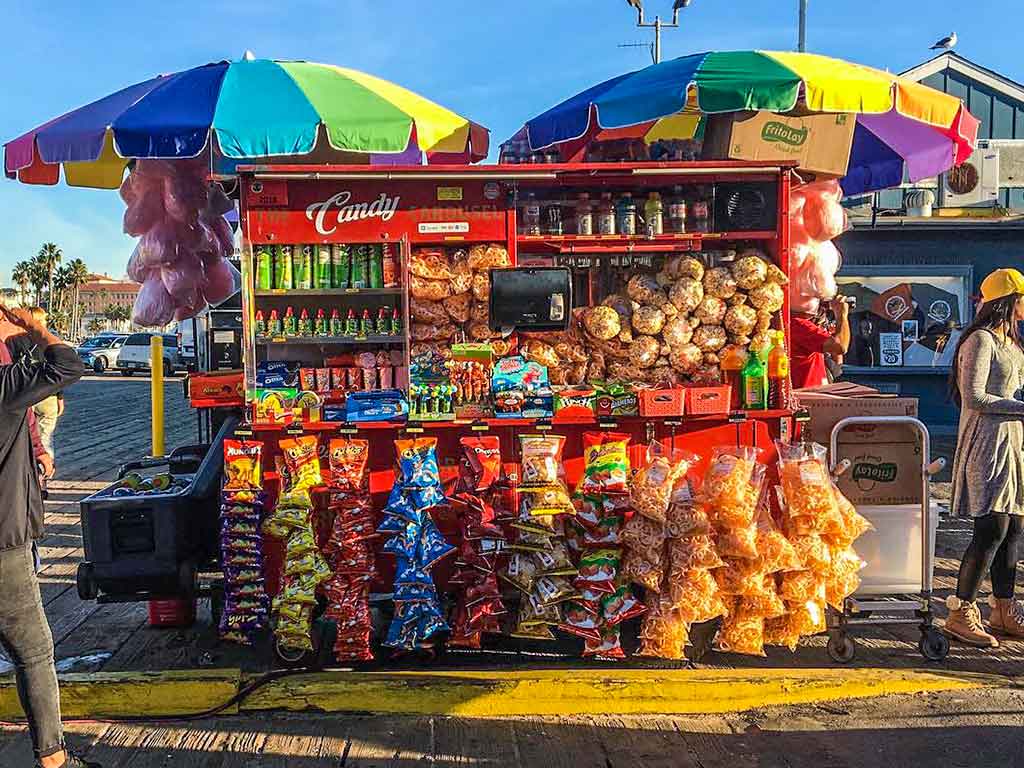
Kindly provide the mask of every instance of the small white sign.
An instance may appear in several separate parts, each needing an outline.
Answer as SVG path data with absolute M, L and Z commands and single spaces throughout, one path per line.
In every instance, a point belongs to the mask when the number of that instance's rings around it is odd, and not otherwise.
M 880 362 L 881 366 L 895 367 L 903 365 L 903 335 L 900 333 L 884 332 L 879 334 L 879 344 Z
M 440 222 L 436 223 L 418 223 L 418 234 L 443 234 L 468 233 L 470 229 L 468 222 Z
M 235 342 L 235 336 L 233 331 L 218 330 L 214 332 L 214 343 L 223 344 L 230 344 Z

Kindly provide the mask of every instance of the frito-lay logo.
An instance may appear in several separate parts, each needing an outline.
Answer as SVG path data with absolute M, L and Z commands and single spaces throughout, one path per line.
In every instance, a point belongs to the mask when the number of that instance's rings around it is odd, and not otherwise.
M 867 481 L 885 483 L 890 483 L 895 481 L 897 476 L 897 464 L 889 462 L 884 462 L 880 463 L 859 463 L 854 465 L 852 477 L 854 481 Z
M 761 134 L 762 140 L 769 142 L 785 144 L 794 147 L 800 147 L 806 142 L 808 135 L 808 130 L 806 127 L 798 129 L 781 122 L 773 121 L 769 121 L 763 126 Z

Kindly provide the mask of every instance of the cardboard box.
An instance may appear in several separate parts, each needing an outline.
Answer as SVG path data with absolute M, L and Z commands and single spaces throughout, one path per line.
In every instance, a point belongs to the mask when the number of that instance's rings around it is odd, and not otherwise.
M 922 466 L 921 445 L 919 441 L 911 442 L 873 443 L 850 443 L 840 442 L 837 447 L 837 460 L 849 459 L 853 465 L 838 479 L 837 484 L 842 492 L 855 506 L 876 505 L 921 504 L 922 487 Z
M 810 430 L 810 439 L 828 447 L 833 427 L 842 419 L 855 416 L 879 417 L 886 416 L 899 416 L 918 417 L 918 398 L 892 397 L 864 387 L 846 388 L 838 387 L 813 390 L 798 390 L 793 393 L 799 408 L 805 409 L 811 414 L 811 422 L 804 428 Z M 915 442 L 919 439 L 916 430 L 909 426 L 891 425 L 862 425 L 845 429 L 840 436 L 840 442 L 867 442 L 882 443 Z M 843 396 L 849 392 L 852 396 Z
M 710 118 L 705 136 L 704 155 L 705 159 L 731 159 L 780 162 L 797 161 L 798 169 L 821 175 L 842 176 L 846 174 L 851 150 L 856 117 L 843 113 L 821 113 L 798 116 L 759 111 L 715 115 Z

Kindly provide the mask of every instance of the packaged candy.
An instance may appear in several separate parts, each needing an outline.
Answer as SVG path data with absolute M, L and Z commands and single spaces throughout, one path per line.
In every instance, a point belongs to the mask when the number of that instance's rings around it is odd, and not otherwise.
M 352 492 L 357 492 L 363 489 L 366 481 L 365 477 L 369 451 L 369 441 L 360 439 L 340 438 L 332 438 L 329 443 L 329 464 L 331 471 L 331 487 L 337 489 Z
M 290 560 L 299 558 L 317 550 L 317 546 L 315 538 L 311 529 L 296 530 L 289 538 L 286 547 L 286 559 Z
M 615 579 L 621 556 L 621 551 L 617 549 L 597 549 L 586 551 L 580 558 L 577 577 L 573 584 L 580 590 L 589 589 L 594 592 L 612 594 L 615 590 Z
M 421 438 L 394 440 L 398 459 L 402 485 L 407 488 L 414 487 L 423 488 L 440 485 L 440 476 L 436 453 L 437 439 L 432 437 L 419 437 Z
M 262 487 L 261 462 L 263 444 L 261 442 L 224 439 L 224 471 L 225 477 L 224 490 L 258 490 Z
M 578 571 L 569 558 L 565 545 L 560 542 L 554 542 L 549 550 L 538 551 L 533 555 L 540 568 L 540 575 L 576 576 Z
M 460 438 L 472 479 L 469 485 L 470 489 L 479 492 L 488 490 L 497 483 L 501 473 L 500 441 L 496 435 L 485 435 L 476 437 L 464 437 Z
M 631 484 L 630 499 L 633 509 L 639 514 L 662 523 L 665 521 L 673 490 L 678 479 L 689 471 L 695 457 L 691 455 L 671 451 L 660 443 L 652 442 L 648 450 L 647 463 L 634 477 Z
M 318 454 L 318 442 L 315 434 L 291 439 L 284 439 L 279 442 L 279 446 L 284 456 L 291 478 L 291 491 L 297 491 L 308 490 L 323 483 L 320 471 L 320 466 Z
M 522 461 L 521 480 L 523 486 L 541 486 L 554 485 L 559 483 L 561 455 L 565 437 L 556 435 L 520 435 Z
M 577 594 L 571 582 L 561 576 L 541 576 L 535 580 L 533 587 L 533 593 L 543 605 L 553 605 L 573 598 Z
M 626 492 L 630 469 L 628 451 L 631 435 L 612 432 L 587 432 L 583 434 L 584 475 L 576 491 L 581 494 L 613 494 Z

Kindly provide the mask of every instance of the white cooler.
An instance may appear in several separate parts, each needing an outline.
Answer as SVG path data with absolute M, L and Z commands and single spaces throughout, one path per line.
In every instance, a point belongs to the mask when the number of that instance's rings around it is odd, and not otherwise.
M 854 549 L 867 565 L 861 572 L 861 585 L 854 596 L 861 597 L 920 592 L 926 588 L 922 584 L 922 509 L 920 504 L 857 506 L 858 512 L 870 521 L 876 529 L 864 533 L 854 544 Z M 932 525 L 930 544 L 933 563 L 938 517 L 936 513 L 931 515 Z

